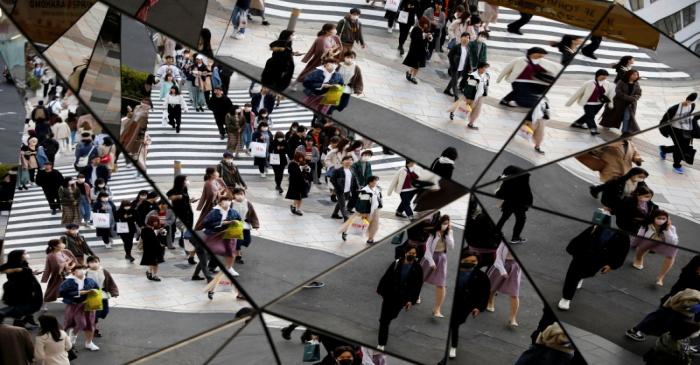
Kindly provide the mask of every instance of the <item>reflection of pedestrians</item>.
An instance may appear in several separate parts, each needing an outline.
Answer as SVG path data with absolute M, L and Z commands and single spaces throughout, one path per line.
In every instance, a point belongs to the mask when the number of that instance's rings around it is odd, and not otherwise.
M 528 14 L 520 12 L 520 18 L 517 20 L 507 25 L 507 31 L 511 33 L 520 34 L 518 35 L 523 35 L 523 34 L 520 30 L 521 27 L 525 25 L 530 21 L 533 16 L 532 14 Z
M 669 108 L 662 118 L 661 123 L 667 123 L 672 120 L 674 121 L 666 126 L 660 127 L 660 131 L 666 138 L 671 137 L 674 145 L 659 147 L 661 158 L 665 160 L 667 153 L 673 153 L 673 171 L 683 175 L 684 171 L 681 165 L 682 161 L 692 161 L 691 155 L 693 154 L 690 145 L 693 138 L 698 136 L 694 134 L 695 126 L 699 117 L 690 117 L 693 113 L 695 106 L 694 102 L 697 98 L 697 93 L 692 93 L 682 102 Z

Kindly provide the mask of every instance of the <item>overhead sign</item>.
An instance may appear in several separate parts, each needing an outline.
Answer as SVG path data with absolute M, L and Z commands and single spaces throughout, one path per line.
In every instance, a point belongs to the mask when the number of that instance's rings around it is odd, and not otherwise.
M 11 16 L 19 28 L 25 32 L 32 42 L 48 45 L 52 43 L 78 21 L 78 19 L 90 9 L 95 4 L 95 0 L 24 0 L 16 2 Z

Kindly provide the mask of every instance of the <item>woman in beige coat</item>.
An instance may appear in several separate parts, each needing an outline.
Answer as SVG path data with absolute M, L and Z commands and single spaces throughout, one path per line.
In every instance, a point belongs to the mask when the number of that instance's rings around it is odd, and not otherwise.
M 72 348 L 72 344 L 68 335 L 60 328 L 57 318 L 51 315 L 43 315 L 38 318 L 40 326 L 40 330 L 35 342 L 34 351 L 34 364 L 41 365 L 70 365 L 70 361 L 68 355 L 68 351 Z
M 630 139 L 623 139 L 600 148 L 590 153 L 605 163 L 603 168 L 599 172 L 601 182 L 606 182 L 614 178 L 622 176 L 633 167 L 633 163 L 640 167 L 643 161 L 636 148 Z

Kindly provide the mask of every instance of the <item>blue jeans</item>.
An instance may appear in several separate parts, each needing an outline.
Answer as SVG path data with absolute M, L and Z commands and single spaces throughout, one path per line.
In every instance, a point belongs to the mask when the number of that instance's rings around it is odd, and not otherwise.
M 413 191 L 400 192 L 400 197 L 401 201 L 397 209 L 397 213 L 405 212 L 408 217 L 413 216 L 413 212 L 411 208 L 411 202 L 413 198 L 416 193 L 416 190 L 411 190 Z
M 247 122 L 244 126 L 242 134 L 243 144 L 244 145 L 247 150 L 248 148 L 252 138 L 252 131 L 250 126 Z
M 81 217 L 82 217 L 85 222 L 90 222 L 91 218 L 91 209 L 90 204 L 87 199 L 84 195 L 81 195 L 80 198 L 79 208 Z
M 235 6 L 232 13 L 231 17 L 231 21 L 234 29 L 234 32 L 238 32 L 242 34 L 246 33 L 245 32 L 245 28 L 239 28 L 240 21 L 240 17 L 243 16 L 245 20 L 247 15 L 247 10 L 245 10 L 237 6 Z
M 629 107 L 626 107 L 624 111 L 622 123 L 622 126 L 621 133 L 624 133 L 628 131 L 631 117 L 631 114 L 629 110 Z

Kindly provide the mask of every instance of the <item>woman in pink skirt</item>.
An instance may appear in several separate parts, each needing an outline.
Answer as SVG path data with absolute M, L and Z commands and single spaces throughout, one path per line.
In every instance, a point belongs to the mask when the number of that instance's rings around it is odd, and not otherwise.
M 517 317 L 519 306 L 519 291 L 521 283 L 521 270 L 519 265 L 515 260 L 504 243 L 502 241 L 497 249 L 495 261 L 493 265 L 487 272 L 491 285 L 491 292 L 486 310 L 490 312 L 495 312 L 494 301 L 496 293 L 501 293 L 511 297 L 511 304 L 509 324 L 512 327 L 518 327 Z
M 325 95 L 334 87 L 342 87 L 344 84 L 341 74 L 336 71 L 338 67 L 339 61 L 334 58 L 328 57 L 323 59 L 323 63 L 310 72 L 305 78 L 303 82 L 305 97 L 303 101 L 306 106 L 318 112 L 326 113 L 330 106 L 321 104 Z
M 436 294 L 435 303 L 433 309 L 433 316 L 437 318 L 443 318 L 444 316 L 441 312 L 441 307 L 444 301 L 446 292 L 447 264 L 447 250 L 454 248 L 453 232 L 450 226 L 450 217 L 447 215 L 442 215 L 438 221 L 433 233 L 431 233 L 426 243 L 426 250 L 421 265 L 424 275 L 424 283 L 428 283 L 436 286 Z
M 94 336 L 96 311 L 85 311 L 85 302 L 89 293 L 100 290 L 98 284 L 92 279 L 85 277 L 85 266 L 79 265 L 75 265 L 60 287 L 59 292 L 66 306 L 64 316 L 64 327 L 67 331 L 73 345 L 76 341 L 77 337 L 77 332 L 84 331 L 85 339 L 84 345 L 86 350 L 95 351 L 100 349 L 92 341 Z
M 635 238 L 634 236 L 630 247 L 636 247 L 636 252 L 634 261 L 632 266 L 640 271 L 644 268 L 643 263 L 644 257 L 649 250 L 654 250 L 655 253 L 665 256 L 662 267 L 656 281 L 656 285 L 661 287 L 666 274 L 669 272 L 675 260 L 677 249 L 678 238 L 675 226 L 673 226 L 669 214 L 663 210 L 657 210 L 655 213 L 651 223 L 641 227 Z

